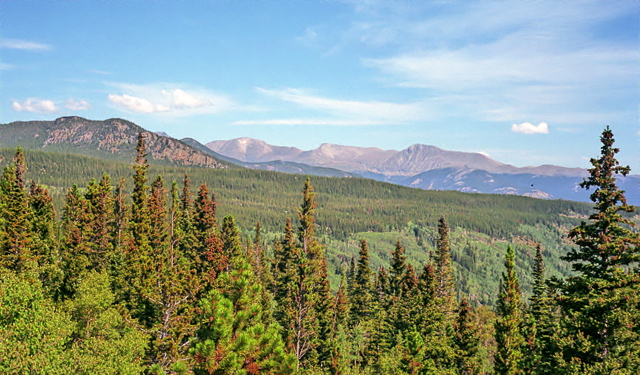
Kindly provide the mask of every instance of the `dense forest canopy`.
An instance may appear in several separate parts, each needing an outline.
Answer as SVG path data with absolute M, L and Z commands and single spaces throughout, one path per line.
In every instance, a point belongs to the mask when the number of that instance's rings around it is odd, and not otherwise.
M 640 238 L 632 212 L 614 177 L 630 173 L 616 161 L 613 135 L 607 127 L 601 136 L 602 149 L 582 187 L 592 189 L 593 208 L 574 202 L 537 200 L 521 197 L 421 191 L 360 179 L 307 178 L 255 171 L 149 165 L 144 136 L 138 137 L 133 166 L 62 154 L 2 150 L 5 169 L 0 179 L 0 373 L 224 374 L 551 374 L 636 374 L 640 369 Z M 81 185 L 78 180 L 86 175 L 97 176 Z

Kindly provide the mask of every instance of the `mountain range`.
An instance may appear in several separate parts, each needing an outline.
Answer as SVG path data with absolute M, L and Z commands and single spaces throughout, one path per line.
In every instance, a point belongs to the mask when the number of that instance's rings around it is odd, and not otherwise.
M 263 141 L 250 138 L 238 138 L 225 141 L 213 141 L 206 144 L 209 149 L 234 160 L 236 164 L 243 164 L 251 169 L 251 163 L 292 163 L 344 171 L 353 175 L 392 183 L 410 187 L 433 190 L 454 190 L 466 192 L 501 194 L 514 194 L 546 199 L 560 199 L 582 201 L 589 201 L 589 192 L 577 186 L 588 174 L 586 169 L 546 165 L 531 167 L 517 167 L 499 162 L 481 153 L 449 151 L 430 145 L 416 144 L 400 151 L 337 145 L 326 143 L 315 149 L 306 151 L 292 147 L 272 146 Z M 640 203 L 640 175 L 619 177 L 618 183 L 621 188 L 627 191 L 627 199 L 633 203 Z
M 577 186 L 588 173 L 583 169 L 547 165 L 521 168 L 498 162 L 481 153 L 449 151 L 433 146 L 417 144 L 400 151 L 326 144 L 315 149 L 306 151 L 293 147 L 274 146 L 253 138 L 241 138 L 224 141 L 216 140 L 204 145 L 191 138 L 177 140 L 166 135 L 150 132 L 127 120 L 115 119 L 95 121 L 74 116 L 59 118 L 53 121 L 24 121 L 0 124 L 0 147 L 15 147 L 19 145 L 24 148 L 92 156 L 109 160 L 132 161 L 138 133 L 144 133 L 151 163 L 160 164 L 193 166 L 209 168 L 247 168 L 287 173 L 333 177 L 366 178 L 415 188 L 431 190 L 455 190 L 464 192 L 520 195 L 539 198 L 589 201 L 589 192 Z M 640 176 L 634 175 L 618 179 L 618 186 L 627 192 L 627 199 L 632 204 L 640 204 Z

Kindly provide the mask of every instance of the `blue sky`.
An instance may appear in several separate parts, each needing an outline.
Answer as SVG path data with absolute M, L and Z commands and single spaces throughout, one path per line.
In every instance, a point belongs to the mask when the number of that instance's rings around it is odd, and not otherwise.
M 191 137 L 203 142 L 248 136 L 273 144 L 310 149 L 328 143 L 400 150 L 418 142 L 450 150 L 484 152 L 496 160 L 518 166 L 550 164 L 586 168 L 599 151 L 599 135 L 606 124 L 612 127 L 621 151 L 619 159 L 640 174 L 638 110 L 640 74 L 639 9 L 635 1 L 309 1 L 49 1 L 0 1 L 0 122 L 53 119 L 73 114 L 91 119 L 124 118 L 153 131 L 164 131 L 176 138 Z

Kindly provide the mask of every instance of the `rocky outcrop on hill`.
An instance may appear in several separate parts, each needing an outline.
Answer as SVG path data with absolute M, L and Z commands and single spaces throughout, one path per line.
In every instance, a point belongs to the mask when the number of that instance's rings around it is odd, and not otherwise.
M 116 160 L 132 160 L 135 150 L 138 134 L 142 133 L 145 138 L 150 162 L 154 161 L 189 166 L 196 166 L 212 168 L 227 168 L 228 164 L 220 161 L 206 153 L 195 149 L 177 140 L 148 131 L 131 122 L 121 119 L 110 119 L 102 121 L 94 121 L 75 116 L 58 118 L 54 121 L 40 121 L 16 122 L 0 125 L 0 146 L 13 147 L 20 145 L 26 149 L 38 149 L 98 156 Z

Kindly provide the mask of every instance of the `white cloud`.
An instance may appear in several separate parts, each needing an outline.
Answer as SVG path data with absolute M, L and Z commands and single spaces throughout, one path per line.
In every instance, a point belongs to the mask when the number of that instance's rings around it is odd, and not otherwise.
M 145 99 L 125 94 L 121 95 L 110 94 L 108 97 L 109 101 L 116 105 L 137 113 L 150 113 L 165 112 L 169 110 L 169 108 L 165 106 L 158 104 L 151 103 L 150 101 Z
M 45 113 L 51 113 L 55 112 L 59 109 L 54 102 L 50 100 L 42 100 L 34 98 L 30 98 L 22 102 L 16 101 L 14 100 L 12 105 L 14 110 L 20 112 Z
M 46 44 L 35 42 L 17 39 L 8 39 L 2 38 L 0 41 L 0 49 L 8 49 L 29 50 L 34 51 L 51 50 L 52 48 L 51 46 Z
M 185 109 L 189 109 L 203 107 L 212 104 L 207 98 L 199 98 L 193 95 L 198 95 L 196 94 L 189 93 L 181 89 L 176 89 L 170 92 L 166 90 L 161 91 L 163 94 L 171 97 L 172 103 L 176 108 Z
M 332 121 L 347 124 L 364 124 L 368 125 L 377 124 L 399 124 L 428 119 L 432 116 L 427 109 L 425 103 L 398 103 L 375 101 L 359 101 L 335 99 L 318 96 L 310 95 L 299 89 L 289 88 L 281 90 L 272 90 L 261 88 L 256 88 L 257 92 L 285 101 L 297 104 L 302 107 L 315 110 L 338 117 Z
M 538 125 L 534 125 L 528 122 L 525 122 L 520 124 L 512 124 L 511 129 L 514 133 L 531 134 L 548 134 L 549 132 L 548 124 L 544 122 L 540 122 Z
M 231 99 L 226 96 L 197 88 L 188 88 L 178 87 L 183 85 L 164 83 L 157 83 L 146 85 L 142 85 L 119 83 L 109 83 L 108 85 L 116 87 L 121 93 L 108 95 L 108 100 L 118 108 L 139 113 L 152 113 L 175 116 L 188 116 L 202 114 L 212 114 L 239 107 Z
M 86 110 L 90 108 L 91 107 L 89 103 L 85 100 L 81 100 L 77 101 L 71 98 L 65 101 L 65 106 L 67 109 L 76 111 L 79 110 Z

